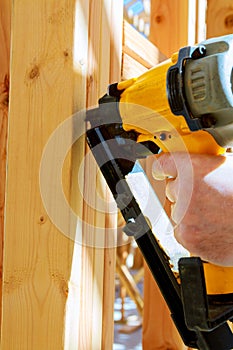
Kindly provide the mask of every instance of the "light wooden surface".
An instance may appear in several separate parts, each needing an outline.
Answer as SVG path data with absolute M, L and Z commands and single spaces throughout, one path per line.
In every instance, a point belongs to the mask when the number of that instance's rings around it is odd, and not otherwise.
M 88 239 L 87 244 L 82 246 L 82 272 L 80 276 L 80 282 L 82 286 L 82 291 L 80 305 L 82 311 L 79 320 L 79 341 L 78 348 L 88 349 L 101 348 L 102 330 L 102 314 L 101 310 L 102 306 L 103 282 L 103 274 L 104 254 L 103 249 L 95 249 L 96 240 L 96 234 L 99 226 L 103 228 L 105 217 L 104 213 L 97 214 L 96 197 L 101 189 L 104 183 L 97 172 L 98 171 L 96 163 L 92 157 L 85 161 L 83 216 L 83 220 L 84 240 Z M 90 2 L 89 13 L 89 28 L 88 47 L 89 53 L 88 57 L 87 88 L 87 106 L 96 106 L 99 97 L 107 85 L 109 70 L 109 57 L 110 43 L 108 34 L 104 43 L 102 35 L 103 25 L 107 27 L 104 1 L 98 2 L 94 1 Z M 106 71 L 102 73 L 102 66 L 104 62 L 106 58 Z M 102 57 L 103 53 L 102 49 L 106 49 L 106 56 Z M 102 83 L 105 78 L 106 84 Z M 91 201 L 92 205 L 88 205 Z M 104 21 L 102 24 L 102 17 Z
M 233 2 L 230 0 L 208 0 L 207 13 L 207 37 L 213 37 L 223 35 L 232 34 L 233 32 Z
M 67 190 L 66 194 L 66 198 L 71 198 L 69 203 L 79 219 L 77 223 L 74 217 L 70 225 L 74 224 L 71 233 L 75 236 L 74 232 L 76 232 L 75 243 L 73 247 L 73 254 L 69 282 L 69 292 L 66 305 L 64 335 L 64 350 L 79 349 L 80 333 L 80 322 L 85 312 L 82 306 L 82 286 L 81 281 L 83 256 L 82 251 L 82 242 L 84 231 L 80 223 L 80 218 L 82 221 L 83 204 L 84 168 L 81 166 L 85 155 L 85 142 L 84 138 L 85 132 L 85 124 L 82 122 L 85 117 L 84 113 L 86 106 L 86 81 L 88 65 L 88 29 L 89 3 L 85 0 L 79 1 L 75 1 L 74 16 L 73 58 L 73 92 L 73 109 L 78 114 L 77 122 L 75 123 L 73 132 L 82 135 L 74 144 L 67 158 L 67 167 L 71 172 L 71 179 L 70 186 Z M 87 278 L 93 278 L 89 274 Z M 71 158 L 73 162 L 70 164 Z
M 103 302 L 102 306 L 103 308 L 102 331 L 102 340 L 101 349 L 105 350 L 112 349 L 114 340 L 114 313 L 115 291 L 115 276 L 116 254 L 116 248 L 110 243 L 114 234 L 114 239 L 117 240 L 117 218 L 117 214 L 107 215 L 105 219 L 105 225 L 106 229 L 105 238 L 104 263 L 103 295 Z M 123 0 L 113 1 L 111 3 L 111 15 L 110 38 L 110 64 L 109 83 L 120 81 L 121 77 L 122 55 L 123 9 Z M 110 205 L 112 198 L 108 189 L 106 192 L 106 206 L 107 212 L 110 211 Z M 117 211 L 116 205 L 115 208 Z
M 6 150 L 5 143 L 7 130 L 9 126 L 9 136 L 7 160 L 7 178 L 5 214 L 5 237 L 4 248 L 1 349 L 5 350 L 18 349 L 111 349 L 113 340 L 113 321 L 115 248 L 97 248 L 96 235 L 99 226 L 104 233 L 99 243 L 106 246 L 116 226 L 116 216 L 106 214 L 98 209 L 99 193 L 105 200 L 109 195 L 105 183 L 99 174 L 95 163 L 90 159 L 85 159 L 85 165 L 80 171 L 79 166 L 86 151 L 83 139 L 76 143 L 65 159 L 63 174 L 63 190 L 72 209 L 83 219 L 83 225 L 77 229 L 84 241 L 88 241 L 90 246 L 85 246 L 82 241 L 74 243 L 57 229 L 48 216 L 42 202 L 39 185 L 39 171 L 42 152 L 49 137 L 59 124 L 75 112 L 96 104 L 98 99 L 106 90 L 108 83 L 120 80 L 121 42 L 122 0 L 114 1 L 103 0 L 99 1 L 71 0 L 33 0 L 16 1 L 2 0 L 0 6 L 0 39 L 2 51 L 0 70 L 0 177 L 0 235 L 3 236 L 4 179 Z M 194 36 L 197 11 L 191 6 L 186 6 L 193 1 L 161 0 L 152 3 L 157 11 L 152 23 L 155 27 L 154 43 L 164 54 L 168 56 L 184 44 L 192 44 L 195 37 L 203 35 L 203 30 Z M 141 51 L 137 53 L 137 41 L 124 41 L 123 67 L 122 76 L 126 78 L 137 75 L 157 63 L 159 51 L 150 44 L 145 46 L 141 36 L 138 42 Z M 208 0 L 207 23 L 207 36 L 214 36 L 218 27 L 218 36 L 232 31 L 232 2 L 225 0 L 220 1 Z M 59 205 L 51 201 L 52 205 L 63 218 L 68 231 L 74 236 L 76 227 L 71 221 L 69 212 L 60 212 Z M 10 77 L 10 100 L 9 122 L 7 126 L 7 95 L 9 67 L 10 33 L 12 42 L 11 50 L 12 54 Z M 81 170 L 79 189 L 74 180 Z M 11 33 L 9 29 L 11 7 L 13 15 Z M 138 72 L 132 70 L 132 61 L 137 62 Z M 54 186 L 53 178 L 57 174 L 50 174 L 49 183 Z M 106 200 L 105 207 L 107 213 L 110 204 Z M 93 200 L 94 211 L 88 203 Z M 80 128 L 84 133 L 84 125 L 80 123 Z M 0 245 L 0 262 L 2 249 Z
M 149 39 L 159 48 L 161 52 L 168 57 L 173 53 L 177 51 L 180 47 L 194 44 L 195 40 L 195 34 L 196 30 L 195 26 L 196 16 L 196 0 L 153 0 L 151 3 L 151 26 Z
M 4 254 L 2 332 L 2 340 L 1 349 L 103 349 L 112 349 L 113 337 L 113 313 L 114 295 L 115 247 L 104 248 L 115 233 L 116 223 L 116 214 L 108 215 L 109 202 L 105 200 L 109 195 L 104 181 L 91 157 L 86 157 L 82 168 L 85 151 L 83 136 L 67 154 L 62 171 L 62 187 L 69 205 L 81 219 L 77 228 L 70 210 L 62 210 L 57 197 L 51 197 L 45 208 L 42 201 L 39 184 L 39 173 L 42 154 L 50 136 L 62 122 L 71 116 L 74 111 L 82 111 L 86 106 L 86 102 L 90 106 L 96 105 L 99 97 L 105 92 L 110 81 L 120 77 L 122 20 L 119 1 L 117 5 L 107 0 L 87 2 L 83 0 L 49 0 L 21 1 L 17 0 L 13 3 L 12 34 L 11 87 L 10 96 L 7 188 Z M 46 209 L 52 209 L 60 217 L 66 230 L 65 234 L 56 228 L 53 218 L 49 217 Z M 58 173 L 51 168 L 46 179 L 49 193 L 57 183 Z M 53 147 L 54 156 L 65 142 L 62 136 Z M 106 210 L 98 210 L 99 196 L 104 200 Z M 84 125 L 82 121 L 78 126 L 80 133 L 84 132 Z M 71 127 L 67 134 L 71 141 L 73 131 Z M 73 237 L 79 236 L 76 243 L 67 236 Z M 98 234 L 101 230 L 102 235 L 98 242 Z M 89 203 L 94 197 L 94 207 Z M 114 60 L 110 67 L 110 60 L 114 55 Z M 77 185 L 77 173 L 80 177 Z M 116 48 L 113 44 L 118 40 Z
M 9 0 L 3 0 L 0 4 L 0 45 L 1 49 L 0 62 L 0 276 L 2 276 L 3 245 L 4 233 L 4 216 L 5 194 L 6 163 L 6 153 L 7 131 L 8 115 L 9 93 L 9 75 L 10 53 L 10 29 L 11 9 Z M 0 301 L 2 298 L 2 277 L 0 280 Z M 0 313 L 1 311 L 1 300 L 0 302 Z M 0 321 L 1 324 L 1 318 Z
M 112 348 L 114 327 L 113 312 L 115 289 L 114 281 L 115 265 L 115 249 L 112 245 L 108 246 L 108 240 L 111 241 L 111 237 L 116 234 L 116 212 L 112 215 L 105 215 L 108 210 L 108 199 L 109 193 L 105 181 L 99 171 L 93 158 L 91 157 L 85 159 L 83 215 L 83 226 L 85 238 L 87 245 L 83 245 L 82 252 L 82 273 L 80 277 L 80 282 L 82 286 L 82 290 L 80 306 L 83 311 L 81 314 L 79 322 L 79 349 L 108 349 Z M 108 84 L 116 80 L 120 77 L 121 58 L 121 41 L 122 19 L 123 7 L 120 7 L 120 3 L 114 5 L 114 1 L 103 0 L 90 2 L 89 15 L 89 53 L 87 83 L 87 103 L 88 107 L 96 106 L 98 100 L 107 90 Z
M 155 66 L 158 62 L 162 61 L 166 58 L 157 47 L 144 37 L 135 29 L 128 23 L 124 20 L 123 31 L 123 36 L 122 59 L 122 80 L 130 79 L 130 78 L 139 76 L 140 75 L 149 69 Z
M 9 122 L 9 134 L 7 164 L 7 186 L 4 253 L 3 279 L 2 342 L 1 349 L 63 349 L 64 319 L 72 254 L 73 243 L 60 232 L 56 228 L 49 219 L 42 204 L 39 185 L 39 170 L 42 151 L 49 136 L 59 123 L 72 114 L 73 108 L 73 85 L 72 58 L 74 1 L 60 1 L 58 6 L 56 1 L 31 0 L 19 1 L 13 2 L 12 38 L 11 79 Z M 63 213 L 65 219 L 69 224 L 69 213 Z M 69 177 L 64 185 L 69 187 Z M 51 176 L 51 187 L 54 180 Z

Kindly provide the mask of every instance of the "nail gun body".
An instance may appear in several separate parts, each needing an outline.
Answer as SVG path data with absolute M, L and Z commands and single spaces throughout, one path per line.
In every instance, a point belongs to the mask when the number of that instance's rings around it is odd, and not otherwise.
M 156 236 L 145 218 L 126 181 L 127 174 L 131 172 L 137 159 L 143 158 L 161 151 L 170 153 L 179 151 L 192 153 L 223 154 L 226 148 L 233 146 L 233 35 L 208 40 L 194 47 L 185 47 L 166 61 L 138 77 L 110 85 L 108 92 L 99 102 L 99 107 L 88 111 L 86 118 L 90 125 L 87 135 L 87 141 L 126 222 L 125 232 L 134 237 L 168 305 L 177 328 L 186 345 L 199 349 L 233 349 L 233 336 L 227 322 L 233 318 L 233 268 L 223 268 L 202 262 L 198 257 L 181 258 L 179 264 L 180 281 L 175 278 L 170 266 L 169 259 L 158 244 Z

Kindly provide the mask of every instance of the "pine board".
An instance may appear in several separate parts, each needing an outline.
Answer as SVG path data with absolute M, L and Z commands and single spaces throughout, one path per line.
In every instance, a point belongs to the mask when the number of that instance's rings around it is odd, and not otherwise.
M 195 43 L 195 34 L 196 30 L 195 26 L 196 16 L 196 0 L 156 0 L 151 2 L 151 26 L 149 39 L 159 48 L 162 53 L 168 57 L 173 53 L 177 51 L 181 46 L 192 45 Z
M 10 54 L 10 29 L 11 11 L 10 0 L 3 0 L 0 4 L 0 46 L 2 51 L 0 58 L 0 180 L 0 246 L 0 277 L 1 275 L 0 284 L 0 301 L 2 297 L 2 275 L 3 251 L 4 229 L 4 217 L 5 195 L 6 166 L 6 157 L 7 135 L 8 115 L 9 93 L 9 76 Z M 1 309 L 1 301 L 0 303 L 0 311 Z
M 39 172 L 42 153 L 48 138 L 60 123 L 71 115 L 73 111 L 73 62 L 72 58 L 73 42 L 73 24 L 74 0 L 59 1 L 47 0 L 23 1 L 15 0 L 12 5 L 12 22 L 11 73 L 10 86 L 9 133 L 7 164 L 6 208 L 3 277 L 2 343 L 1 349 L 64 349 L 65 310 L 68 294 L 68 286 L 72 258 L 73 242 L 60 232 L 51 221 L 43 205 L 39 185 Z M 69 212 L 60 212 L 59 204 L 54 197 L 51 202 L 63 219 L 68 231 L 70 227 Z M 64 171 L 67 175 L 63 185 L 69 194 L 70 178 L 71 157 Z M 51 188 L 57 174 L 48 174 Z

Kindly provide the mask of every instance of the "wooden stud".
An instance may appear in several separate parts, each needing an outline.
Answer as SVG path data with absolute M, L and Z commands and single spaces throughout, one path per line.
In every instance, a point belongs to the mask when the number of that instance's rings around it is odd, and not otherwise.
M 88 149 L 85 161 L 83 215 L 83 230 L 84 244 L 82 250 L 82 273 L 80 277 L 82 287 L 82 291 L 80 304 L 79 335 L 79 349 L 107 349 L 112 348 L 114 324 L 113 315 L 113 310 L 115 290 L 114 287 L 115 265 L 115 247 L 111 244 L 115 242 L 116 226 L 116 213 L 111 215 L 108 212 L 108 201 L 109 191 L 104 180 L 97 167 L 96 163 L 90 155 L 88 155 Z M 93 107 L 97 105 L 98 100 L 107 90 L 108 84 L 116 80 L 120 77 L 121 58 L 121 41 L 122 19 L 123 6 L 120 8 L 120 3 L 116 4 L 114 1 L 102 0 L 101 2 L 97 1 L 90 2 L 89 17 L 89 54 L 87 88 L 87 103 L 88 107 Z M 112 63 L 109 62 L 113 58 Z M 116 40 L 116 47 L 114 44 Z
M 80 220 L 76 222 L 70 211 L 62 210 L 56 197 L 51 198 L 47 208 L 43 206 L 39 185 L 39 172 L 42 153 L 50 135 L 75 111 L 81 112 L 79 130 L 82 135 L 85 131 L 82 111 L 86 106 L 86 101 L 89 106 L 96 105 L 99 97 L 106 91 L 108 83 L 120 75 L 121 39 L 122 22 L 120 2 L 99 1 L 87 2 L 83 0 L 62 0 L 59 4 L 54 0 L 16 1 L 13 5 L 11 82 L 11 98 L 9 128 L 10 132 L 9 139 L 6 215 L 6 237 L 4 253 L 4 276 L 2 324 L 2 349 L 16 348 L 83 349 L 112 349 L 113 337 L 113 321 L 115 254 L 116 213 L 108 214 L 108 201 L 109 193 L 95 163 L 85 148 L 84 138 L 76 142 L 65 158 L 62 174 L 62 185 L 67 201 Z M 64 235 L 55 227 L 56 223 L 48 213 L 51 208 L 62 218 L 63 224 L 67 231 Z M 52 169 L 47 178 L 48 192 L 57 184 L 58 173 Z M 98 207 L 101 200 L 105 203 L 105 210 Z M 72 141 L 72 124 L 67 134 Z M 66 142 L 60 137 L 56 142 L 62 145 Z M 58 148 L 54 143 L 52 151 L 56 154 Z M 99 231 L 102 235 L 101 240 L 97 241 Z M 110 58 L 114 55 L 113 62 L 110 66 Z M 76 183 L 79 174 L 79 189 Z M 115 48 L 114 40 L 118 40 Z
M 97 166 L 93 158 L 90 157 L 85 159 L 84 182 L 84 187 L 83 191 L 84 195 L 83 210 L 83 235 L 82 258 L 82 272 L 80 276 L 80 282 L 82 286 L 82 290 L 80 302 L 80 309 L 79 326 L 78 330 L 79 334 L 79 341 L 78 348 L 91 349 L 94 347 L 100 347 L 102 334 L 101 330 L 102 320 L 101 304 L 103 271 L 103 256 L 99 255 L 99 263 L 96 259 L 97 251 L 95 248 L 96 205 L 95 200 L 98 181 L 96 178 L 97 174 Z M 103 1 L 99 5 L 94 1 L 89 4 L 89 10 L 88 29 L 89 27 L 88 48 L 89 52 L 88 59 L 87 102 L 88 107 L 97 105 L 98 97 L 100 97 L 99 81 L 98 81 L 101 63 L 99 45 L 100 47 L 102 25 L 101 23 L 104 10 Z M 94 276 L 98 265 L 99 269 L 96 276 Z M 108 38 L 105 43 L 108 45 Z M 92 205 L 88 205 L 91 201 Z
M 6 152 L 7 135 L 8 115 L 9 93 L 9 76 L 10 54 L 10 37 L 11 15 L 11 2 L 8 0 L 3 0 L 0 4 L 0 45 L 2 52 L 0 58 L 0 180 L 0 247 L 0 301 L 2 298 L 2 273 L 3 251 L 4 229 L 4 217 L 5 195 L 6 164 Z M 1 301 L 0 303 L 0 314 L 1 312 Z M 1 318 L 0 321 L 1 324 Z
M 151 27 L 149 39 L 169 58 L 172 53 L 178 51 L 180 47 L 188 45 L 193 45 L 195 41 L 195 32 L 196 10 L 196 0 L 151 0 Z
M 85 123 L 83 121 L 85 117 L 87 94 L 86 95 L 87 85 L 88 53 L 88 29 L 89 7 L 89 1 L 84 0 L 80 0 L 75 3 L 74 23 L 73 54 L 74 82 L 73 110 L 76 111 L 79 119 L 77 127 L 81 136 L 74 144 L 71 150 L 72 167 L 71 168 L 71 193 L 70 204 L 77 216 L 77 221 L 73 219 L 74 231 L 76 231 L 75 243 L 73 249 L 73 256 L 69 284 L 69 293 L 66 305 L 64 337 L 64 346 L 65 350 L 78 349 L 81 336 L 79 331 L 81 328 L 79 323 L 86 311 L 82 307 L 82 293 L 83 291 L 81 282 L 83 257 L 82 252 L 82 239 L 83 229 L 81 224 L 83 215 L 83 203 L 84 173 L 83 160 L 85 156 Z M 87 280 L 91 277 L 87 275 Z
M 56 2 L 52 0 L 18 1 L 13 2 L 11 74 L 10 88 L 9 133 L 7 164 L 7 174 L 5 231 L 3 280 L 2 340 L 1 349 L 8 349 L 18 348 L 27 349 L 62 349 L 64 341 L 64 319 L 67 297 L 73 246 L 73 242 L 60 232 L 50 220 L 42 203 L 39 184 L 39 175 L 40 163 L 43 149 L 50 135 L 63 120 L 71 115 L 73 111 L 73 62 L 72 58 L 73 42 L 73 24 L 74 0 Z M 67 176 L 63 186 L 67 189 L 70 185 L 70 167 L 64 171 Z M 69 231 L 69 212 L 62 212 L 62 216 Z M 57 174 L 48 174 L 51 188 Z M 55 197 L 51 199 L 51 205 L 57 207 L 58 214 L 60 209 Z
M 105 197 L 106 203 L 106 210 L 108 214 L 105 217 L 105 225 L 106 229 L 105 236 L 104 263 L 103 297 L 102 341 L 101 349 L 106 350 L 113 348 L 114 336 L 114 312 L 115 290 L 115 276 L 116 254 L 116 248 L 111 242 L 112 238 L 117 242 L 117 208 L 115 204 L 115 214 L 110 214 L 110 205 L 112 211 L 113 205 L 113 200 L 109 190 L 107 188 Z M 110 36 L 110 62 L 109 83 L 114 83 L 121 80 L 122 50 L 123 15 L 123 0 L 111 1 Z

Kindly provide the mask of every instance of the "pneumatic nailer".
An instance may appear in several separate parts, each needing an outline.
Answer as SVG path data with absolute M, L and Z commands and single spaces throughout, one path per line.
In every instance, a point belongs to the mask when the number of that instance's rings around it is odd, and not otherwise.
M 124 232 L 134 237 L 170 309 L 173 320 L 185 344 L 190 347 L 199 349 L 224 350 L 233 349 L 233 337 L 229 323 L 233 318 L 233 267 L 224 268 L 204 262 L 198 257 L 181 257 L 179 261 L 179 279 L 172 270 L 169 258 L 156 238 L 156 234 L 141 209 L 127 181 L 128 174 L 132 171 L 137 160 L 161 152 L 183 152 L 222 155 L 228 147 L 233 147 L 233 35 L 207 40 L 193 47 L 189 46 L 182 48 L 168 60 L 162 63 L 138 77 L 110 85 L 107 94 L 99 100 L 99 106 L 88 111 L 86 118 L 90 126 L 86 134 L 87 141 L 126 222 Z

